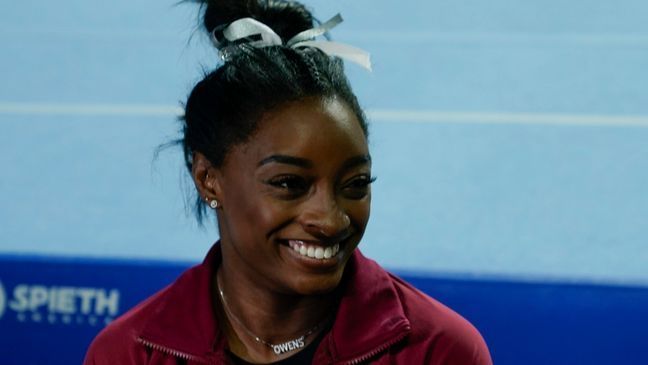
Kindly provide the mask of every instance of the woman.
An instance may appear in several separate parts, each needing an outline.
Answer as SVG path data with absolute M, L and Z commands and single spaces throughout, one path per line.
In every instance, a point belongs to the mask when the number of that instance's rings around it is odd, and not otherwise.
M 366 120 L 344 74 L 339 55 L 362 61 L 362 54 L 347 46 L 310 40 L 335 23 L 311 30 L 314 26 L 312 15 L 299 3 L 272 0 L 260 2 L 207 1 L 204 21 L 224 59 L 224 63 L 195 86 L 186 104 L 183 145 L 187 166 L 196 185 L 198 217 L 202 218 L 208 206 L 215 212 L 221 240 L 213 246 L 203 263 L 184 273 L 177 281 L 116 320 L 95 339 L 86 357 L 86 364 L 236 364 L 259 363 L 294 364 L 491 364 L 489 353 L 478 332 L 460 316 L 383 270 L 356 250 L 365 229 L 370 212 L 371 157 L 368 149 Z

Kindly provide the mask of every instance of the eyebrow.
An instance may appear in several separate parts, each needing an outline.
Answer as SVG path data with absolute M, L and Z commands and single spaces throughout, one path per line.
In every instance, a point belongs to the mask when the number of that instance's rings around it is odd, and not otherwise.
M 352 168 L 357 166 L 371 163 L 371 156 L 367 154 L 368 155 L 361 155 L 353 157 L 344 162 L 343 167 L 342 165 L 342 170 L 348 170 Z
M 272 155 L 265 158 L 260 161 L 256 166 L 259 167 L 266 164 L 273 163 L 279 163 L 293 165 L 304 168 L 312 168 L 313 165 L 311 161 L 307 159 L 292 156 L 284 155 Z
M 259 167 L 271 163 L 278 163 L 292 165 L 308 169 L 312 168 L 314 164 L 310 160 L 303 158 L 286 155 L 277 154 L 269 156 L 261 160 L 256 166 Z M 367 164 L 371 162 L 371 158 L 368 154 L 366 155 L 361 155 L 353 157 L 345 161 L 342 167 L 343 171 L 349 169 L 358 165 Z

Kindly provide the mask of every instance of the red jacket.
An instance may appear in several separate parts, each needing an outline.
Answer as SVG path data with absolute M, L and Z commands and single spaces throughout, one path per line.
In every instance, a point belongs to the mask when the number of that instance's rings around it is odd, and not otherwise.
M 400 364 L 491 365 L 492 361 L 483 339 L 474 327 L 453 311 L 382 269 L 377 263 L 364 257 L 357 249 L 348 264 L 344 280 L 348 280 L 332 329 L 324 337 L 315 353 L 313 364 Z M 84 365 L 175 364 L 229 364 L 226 338 L 219 330 L 212 307 L 211 282 L 214 273 L 220 262 L 220 247 L 217 243 L 212 249 L 202 264 L 195 266 L 184 273 L 172 284 L 138 305 L 106 327 L 93 341 L 86 356 Z

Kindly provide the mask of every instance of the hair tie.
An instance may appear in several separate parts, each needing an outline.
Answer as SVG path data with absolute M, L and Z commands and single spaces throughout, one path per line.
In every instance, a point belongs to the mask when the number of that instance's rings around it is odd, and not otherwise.
M 225 61 L 231 58 L 234 48 L 243 44 L 258 48 L 284 45 L 280 37 L 267 25 L 253 18 L 246 17 L 216 28 L 211 33 L 211 41 L 219 51 L 221 58 Z M 285 43 L 285 46 L 295 49 L 306 47 L 318 48 L 329 56 L 335 56 L 356 63 L 371 72 L 371 63 L 369 53 L 361 49 L 346 44 L 324 40 L 315 40 L 316 37 L 323 35 L 343 21 L 342 16 L 338 14 L 326 22 L 316 27 L 300 32 Z

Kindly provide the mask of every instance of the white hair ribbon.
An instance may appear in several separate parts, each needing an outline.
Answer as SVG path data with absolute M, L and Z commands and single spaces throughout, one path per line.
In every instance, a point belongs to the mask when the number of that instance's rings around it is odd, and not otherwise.
M 222 59 L 228 59 L 231 46 L 246 44 L 255 47 L 279 46 L 283 44 L 280 37 L 268 26 L 250 17 L 238 19 L 226 26 L 216 28 L 211 34 L 211 39 L 216 48 L 220 50 Z M 369 53 L 361 49 L 344 44 L 330 41 L 315 40 L 315 38 L 324 34 L 343 21 L 342 16 L 339 14 L 317 27 L 300 32 L 289 40 L 285 45 L 292 48 L 312 47 L 317 48 L 330 56 L 334 56 L 351 61 L 371 71 L 371 63 Z
M 299 33 L 290 39 L 286 44 L 287 46 L 291 47 L 295 44 L 303 41 L 307 41 L 312 40 L 317 37 L 323 35 L 331 29 L 340 24 L 343 20 L 341 14 L 337 13 L 334 17 L 330 19 L 326 22 L 317 27 L 306 30 Z

